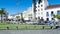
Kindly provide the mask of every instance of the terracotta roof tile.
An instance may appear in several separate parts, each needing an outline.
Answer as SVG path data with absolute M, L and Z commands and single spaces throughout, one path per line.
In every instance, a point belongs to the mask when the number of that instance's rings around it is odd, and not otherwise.
M 60 7 L 60 4 L 55 4 L 57 5 L 50 5 L 46 7 L 46 9 L 50 9 Z

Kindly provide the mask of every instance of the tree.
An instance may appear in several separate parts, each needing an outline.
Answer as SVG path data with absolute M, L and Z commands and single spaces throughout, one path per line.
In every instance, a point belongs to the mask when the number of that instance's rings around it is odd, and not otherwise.
M 24 22 L 23 13 L 21 13 L 21 21 Z
M 2 7 L 0 11 L 1 19 L 1 24 L 3 22 L 2 18 L 4 17 L 1 15 L 6 14 L 5 11 L 4 7 L 3 9 Z
M 60 19 L 60 14 L 56 14 L 55 16 L 54 14 L 54 18 L 56 18 Z
M 56 14 L 55 16 L 54 14 L 54 18 L 57 18 L 60 23 L 60 14 Z

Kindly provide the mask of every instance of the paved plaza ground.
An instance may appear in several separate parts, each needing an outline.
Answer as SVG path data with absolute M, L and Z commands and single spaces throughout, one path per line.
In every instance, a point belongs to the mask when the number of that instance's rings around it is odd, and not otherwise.
M 53 29 L 49 30 L 0 30 L 0 34 L 60 34 L 60 30 L 58 29 Z

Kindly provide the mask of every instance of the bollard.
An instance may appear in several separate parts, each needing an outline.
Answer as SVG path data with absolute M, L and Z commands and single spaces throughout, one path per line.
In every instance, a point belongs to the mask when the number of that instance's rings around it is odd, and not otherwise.
M 33 27 L 36 28 L 36 26 Z
M 34 29 L 36 29 L 36 26 L 34 26 Z
M 9 30 L 9 27 L 7 27 L 7 30 Z
M 51 26 L 51 29 L 53 29 L 53 26 Z
M 17 31 L 18 30 L 18 26 L 16 26 Z
M 44 27 L 43 25 L 43 29 L 46 29 Z
M 26 28 L 27 30 L 27 25 Z

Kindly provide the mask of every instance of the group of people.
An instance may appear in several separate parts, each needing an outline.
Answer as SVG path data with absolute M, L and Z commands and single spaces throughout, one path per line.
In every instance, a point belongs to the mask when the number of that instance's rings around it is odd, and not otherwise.
M 48 20 L 44 21 L 43 17 L 42 19 L 38 19 L 37 22 L 40 24 L 45 24 L 52 25 L 50 24 L 55 25 L 59 23 L 53 19 L 52 20 Z

